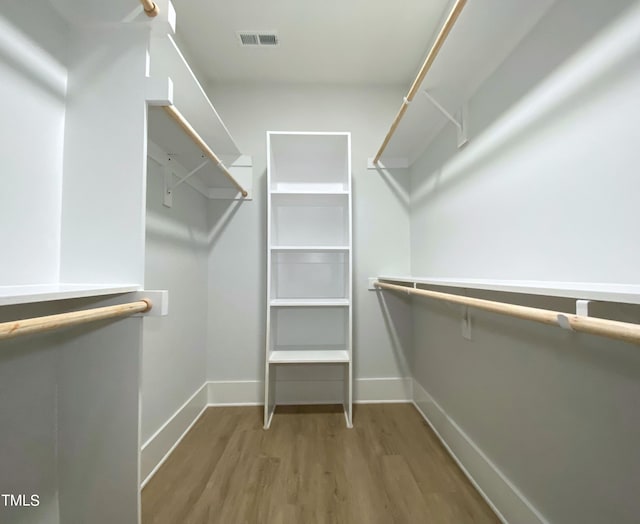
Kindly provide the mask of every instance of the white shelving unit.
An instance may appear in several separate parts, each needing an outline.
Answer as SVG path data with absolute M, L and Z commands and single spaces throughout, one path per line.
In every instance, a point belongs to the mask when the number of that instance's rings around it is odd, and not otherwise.
M 290 364 L 344 364 L 344 409 L 347 426 L 352 428 L 352 234 L 350 133 L 335 133 L 267 132 L 268 165 L 268 275 L 264 426 L 269 429 L 276 405 L 277 366 Z

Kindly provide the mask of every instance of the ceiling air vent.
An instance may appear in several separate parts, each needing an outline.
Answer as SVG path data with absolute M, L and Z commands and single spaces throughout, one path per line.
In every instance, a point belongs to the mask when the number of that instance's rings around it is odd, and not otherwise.
M 236 31 L 241 46 L 278 46 L 278 36 L 276 32 L 272 31 Z
M 261 45 L 265 46 L 266 45 L 270 46 L 274 46 L 278 44 L 278 42 L 277 35 L 272 33 L 266 34 L 262 34 L 262 33 L 257 36 Z

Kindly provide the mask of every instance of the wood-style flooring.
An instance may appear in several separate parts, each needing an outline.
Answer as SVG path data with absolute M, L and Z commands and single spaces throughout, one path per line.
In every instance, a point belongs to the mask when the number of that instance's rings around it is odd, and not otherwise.
M 231 407 L 209 408 L 142 491 L 142 524 L 198 524 L 209 523 L 232 524 L 359 524 L 426 523 L 441 524 L 494 523 L 500 522 L 447 453 L 429 427 L 411 404 L 354 405 L 354 429 L 346 429 L 344 417 L 340 406 L 278 407 L 269 430 L 262 430 L 262 407 Z

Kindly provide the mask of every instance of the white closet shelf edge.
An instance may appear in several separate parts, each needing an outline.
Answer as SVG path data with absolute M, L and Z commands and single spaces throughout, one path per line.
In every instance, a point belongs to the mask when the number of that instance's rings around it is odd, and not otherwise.
M 376 277 L 381 281 L 406 283 L 459 288 L 538 295 L 567 298 L 631 304 L 640 304 L 640 285 L 632 284 L 604 283 L 573 282 L 535 281 L 513 280 L 473 279 L 458 279 L 405 276 L 395 276 L 384 275 Z
M 277 350 L 271 352 L 269 356 L 269 363 L 274 364 L 299 363 L 348 363 L 350 360 L 349 353 L 345 350 Z
M 102 296 L 138 291 L 144 289 L 139 284 L 114 284 L 110 283 L 100 284 L 65 283 L 56 283 L 54 284 L 42 284 L 11 286 L 0 286 L 0 306 L 14 305 L 49 301 Z

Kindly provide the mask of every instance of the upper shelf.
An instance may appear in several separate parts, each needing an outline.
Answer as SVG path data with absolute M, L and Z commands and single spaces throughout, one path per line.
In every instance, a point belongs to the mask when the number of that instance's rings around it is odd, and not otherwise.
M 158 150 L 171 157 L 172 162 L 177 163 L 182 168 L 175 171 L 181 178 L 202 164 L 207 158 L 201 150 L 176 122 L 172 120 L 158 104 L 160 99 L 158 86 L 166 89 L 166 96 L 201 138 L 229 169 L 240 185 L 246 189 L 251 185 L 252 174 L 250 157 L 242 156 L 233 139 L 171 35 L 167 34 L 160 36 L 154 35 L 150 37 L 149 53 L 150 57 L 150 86 L 148 119 L 149 153 L 156 161 L 164 164 L 165 158 L 159 158 Z M 209 162 L 187 180 L 189 184 L 209 198 L 224 198 L 233 196 L 237 191 L 234 185 L 213 162 Z M 168 86 L 172 84 L 172 97 Z
M 514 0 L 507 2 L 500 0 L 475 0 L 466 4 L 426 76 L 419 91 L 411 103 L 382 156 L 381 163 L 388 166 L 412 164 L 450 121 L 427 98 L 421 91 L 426 90 L 453 116 L 475 94 L 480 86 L 499 66 L 553 4 L 555 0 Z M 415 42 L 418 46 L 430 47 L 431 42 Z M 398 107 L 403 102 L 399 98 Z
M 438 286 L 506 292 L 599 301 L 634 304 L 640 304 L 640 285 L 634 285 L 607 283 L 561 282 L 537 281 L 502 280 L 480 279 L 457 279 L 431 278 L 408 276 L 378 276 L 379 280 Z
M 141 289 L 140 285 L 132 284 L 63 284 L 48 284 L 13 286 L 0 286 L 0 306 L 12 305 L 61 300 L 109 295 L 137 291 Z

